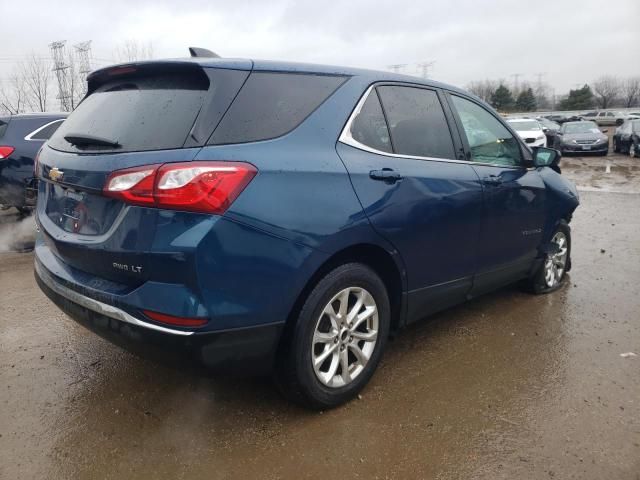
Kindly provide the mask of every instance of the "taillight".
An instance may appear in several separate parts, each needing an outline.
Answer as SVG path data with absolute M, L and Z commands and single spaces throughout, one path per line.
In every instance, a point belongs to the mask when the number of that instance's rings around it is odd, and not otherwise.
M 207 318 L 199 317 L 178 317 L 162 313 L 145 310 L 142 310 L 144 314 L 151 319 L 157 322 L 169 325 L 185 327 L 196 327 L 201 326 L 206 324 L 208 320 Z
M 258 170 L 251 164 L 239 162 L 218 162 L 198 161 L 188 162 L 150 165 L 115 171 L 108 177 L 104 190 L 104 194 L 132 204 L 162 208 L 218 214 L 224 213 L 256 174 Z
M 10 146 L 0 146 L 0 159 L 4 159 L 7 158 L 14 152 L 15 148 Z

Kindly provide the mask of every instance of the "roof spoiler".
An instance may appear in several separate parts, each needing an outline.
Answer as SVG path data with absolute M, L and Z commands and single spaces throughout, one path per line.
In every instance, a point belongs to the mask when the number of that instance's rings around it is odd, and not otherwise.
M 191 57 L 201 57 L 216 58 L 220 58 L 220 56 L 212 51 L 204 48 L 196 47 L 189 47 L 189 50 Z

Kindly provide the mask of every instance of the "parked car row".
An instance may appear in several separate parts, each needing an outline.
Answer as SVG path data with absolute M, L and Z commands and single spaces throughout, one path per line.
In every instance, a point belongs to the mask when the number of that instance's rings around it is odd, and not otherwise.
M 578 115 L 567 116 L 560 114 L 552 114 L 542 117 L 560 124 L 577 121 L 586 120 L 592 121 L 600 126 L 606 126 L 621 125 L 626 119 L 640 119 L 640 113 L 627 113 L 607 111 L 593 111 Z

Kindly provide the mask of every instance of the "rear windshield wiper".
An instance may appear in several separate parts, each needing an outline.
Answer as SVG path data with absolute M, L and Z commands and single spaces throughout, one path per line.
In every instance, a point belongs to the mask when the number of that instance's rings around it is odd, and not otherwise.
M 98 146 L 103 147 L 107 147 L 118 148 L 122 146 L 116 141 L 96 136 L 85 134 L 75 134 L 71 133 L 64 136 L 64 139 L 71 144 L 78 147 Z

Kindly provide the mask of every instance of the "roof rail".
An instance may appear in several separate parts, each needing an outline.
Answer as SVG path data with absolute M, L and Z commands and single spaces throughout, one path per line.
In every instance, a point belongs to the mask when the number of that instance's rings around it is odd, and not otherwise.
M 189 50 L 191 57 L 203 57 L 216 58 L 220 58 L 220 56 L 212 51 L 209 50 L 204 48 L 196 47 L 189 47 Z

